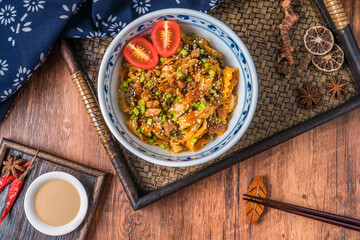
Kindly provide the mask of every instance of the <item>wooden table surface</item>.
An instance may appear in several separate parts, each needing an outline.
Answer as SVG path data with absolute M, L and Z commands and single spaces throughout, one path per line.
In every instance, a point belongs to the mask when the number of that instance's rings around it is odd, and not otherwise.
M 8 138 L 43 150 L 111 173 L 89 235 L 89 239 L 360 239 L 360 233 L 271 209 L 266 209 L 259 222 L 249 228 L 244 212 L 244 202 L 241 198 L 254 176 L 262 175 L 270 197 L 278 200 L 360 219 L 360 109 L 355 110 L 250 159 L 212 176 L 149 206 L 135 212 L 131 207 L 121 185 L 114 172 L 111 164 L 92 127 L 58 49 L 55 47 L 43 65 L 21 90 L 7 119 L 0 124 L 0 138 Z M 360 44 L 360 0 L 343 0 L 345 6 L 357 39 Z

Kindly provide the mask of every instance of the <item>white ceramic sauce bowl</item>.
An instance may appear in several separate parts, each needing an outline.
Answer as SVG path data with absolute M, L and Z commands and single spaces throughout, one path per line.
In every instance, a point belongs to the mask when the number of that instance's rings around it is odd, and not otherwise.
M 85 217 L 88 209 L 88 198 L 85 190 L 83 186 L 79 180 L 73 176 L 69 174 L 64 172 L 55 171 L 53 172 L 45 173 L 34 180 L 31 184 L 27 190 L 24 201 L 24 208 L 26 216 L 29 221 L 33 227 L 44 234 L 54 236 L 58 236 L 66 234 L 74 230 L 81 224 Z M 34 207 L 34 199 L 35 195 L 40 187 L 47 182 L 54 179 L 59 179 L 67 181 L 73 185 L 77 190 L 79 194 L 80 198 L 80 208 L 78 213 L 74 219 L 66 225 L 60 226 L 52 226 L 45 223 L 39 219 L 35 212 Z
M 228 150 L 243 136 L 251 121 L 256 108 L 258 93 L 258 84 L 256 70 L 251 57 L 246 47 L 237 35 L 228 27 L 223 23 L 215 18 L 206 14 L 193 10 L 172 8 L 156 11 L 145 15 L 133 21 L 119 33 L 111 43 L 107 50 L 101 63 L 98 80 L 98 92 L 100 107 L 106 122 L 111 131 L 118 141 L 130 151 L 139 157 L 153 163 L 166 166 L 177 167 L 190 166 L 207 162 L 219 156 Z M 120 84 L 119 71 L 123 57 L 122 52 L 122 48 L 132 37 L 145 35 L 150 33 L 153 26 L 156 22 L 165 18 L 171 20 L 175 20 L 187 34 L 194 32 L 198 36 L 205 37 L 213 48 L 223 53 L 225 66 L 235 67 L 239 69 L 239 80 L 235 90 L 238 97 L 238 104 L 229 121 L 225 132 L 222 136 L 218 136 L 197 152 L 188 152 L 174 153 L 162 149 L 158 146 L 146 144 L 130 131 L 126 125 L 126 122 L 129 118 L 122 110 L 119 105 L 117 95 L 117 90 Z

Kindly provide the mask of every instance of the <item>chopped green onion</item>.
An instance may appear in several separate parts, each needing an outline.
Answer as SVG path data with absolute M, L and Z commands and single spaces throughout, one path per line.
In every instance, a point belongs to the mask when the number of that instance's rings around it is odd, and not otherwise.
M 143 74 L 140 79 L 140 82 L 143 82 L 145 80 L 145 76 Z
M 163 110 L 166 111 L 169 109 L 166 107 L 164 107 Z
M 128 77 L 127 82 L 132 82 L 133 81 L 130 77 L 129 79 Z
M 173 136 L 176 136 L 174 137 L 178 136 L 178 133 L 174 132 L 176 133 L 173 133 Z
M 202 119 L 197 119 L 197 123 L 199 123 L 199 125 L 202 121 Z
M 221 82 L 218 80 L 215 82 L 216 86 L 220 86 Z
M 128 89 L 124 87 L 122 87 L 122 90 L 125 92 L 127 92 Z
M 151 125 L 153 121 L 150 117 L 147 121 L 147 125 Z
M 191 142 L 196 143 L 197 142 L 197 138 L 191 138 Z
M 203 61 L 205 64 L 207 61 L 207 59 L 206 58 L 202 58 L 201 61 Z
M 191 107 L 188 112 L 191 113 L 192 111 Z
M 150 87 L 152 85 L 152 81 L 151 80 L 147 82 L 147 85 Z
M 172 121 L 176 121 L 175 122 L 179 119 L 178 118 L 174 116 L 172 119 Z
M 146 108 L 143 104 L 141 107 L 141 113 L 144 114 L 145 114 L 146 110 Z
M 142 133 L 144 133 L 144 129 L 141 128 L 140 131 Z
M 159 69 L 159 66 L 158 65 L 153 68 L 158 69 Z
M 180 51 L 182 55 L 187 55 L 189 53 L 184 49 L 183 49 Z
M 196 38 L 196 34 L 195 33 L 191 33 L 191 36 L 194 40 Z
M 180 50 L 181 52 L 181 50 L 180 46 L 177 51 L 177 54 Z
M 200 103 L 201 102 L 195 102 L 197 103 L 194 102 L 192 103 L 191 104 L 191 105 L 197 108 L 199 107 Z
M 189 82 L 193 81 L 192 80 L 192 78 L 189 77 L 185 79 L 188 81 Z
M 177 76 L 179 77 L 183 77 L 183 73 L 181 72 L 177 72 Z
M 163 62 L 168 59 L 165 57 L 160 57 L 160 61 Z
M 204 54 L 205 50 L 204 52 L 204 49 L 200 49 L 200 54 Z
M 157 136 L 155 134 L 153 137 L 153 140 L 157 140 Z
M 169 94 L 164 95 L 167 97 L 165 98 L 171 98 L 172 96 L 173 95 L 169 93 Z
M 205 63 L 205 68 L 209 68 L 210 64 L 209 63 Z
M 214 94 L 218 94 L 217 93 L 215 90 L 211 89 L 210 88 L 210 93 Z
M 133 114 L 130 118 L 132 121 L 135 117 L 135 114 Z
M 149 144 L 152 144 L 150 145 L 154 144 L 154 140 L 151 139 L 149 142 Z
M 160 91 L 156 91 L 155 94 L 157 96 L 158 96 L 162 93 Z
M 198 109 L 199 111 L 203 111 L 201 110 L 205 109 L 206 106 L 205 102 L 203 102 L 199 104 Z
M 210 75 L 208 75 L 204 78 L 206 79 L 210 78 Z
M 165 145 L 161 144 L 160 147 L 161 149 L 165 149 L 166 148 Z
M 147 137 L 152 137 L 152 135 L 150 131 L 147 135 L 149 136 Z
M 176 111 L 170 111 L 169 113 L 172 115 L 176 113 Z
M 187 134 L 187 131 L 183 130 L 182 129 L 182 134 L 185 135 Z
M 133 110 L 133 113 L 137 116 L 139 114 L 139 110 L 135 107 Z
M 141 131 L 141 129 L 140 128 L 136 130 L 139 134 Z
M 162 121 L 165 122 L 167 117 L 166 117 L 165 113 L 162 117 Z
M 219 117 L 218 119 L 218 123 L 221 123 L 222 122 L 222 118 Z
M 174 103 L 179 102 L 177 101 L 181 100 L 181 97 L 179 96 L 178 95 L 175 99 Z
M 211 75 L 215 75 L 215 71 L 214 70 L 210 70 L 209 73 Z
M 214 101 L 215 99 L 212 95 L 210 98 L 210 101 Z
M 123 82 L 123 87 L 128 87 L 128 82 L 126 81 Z
M 139 102 L 140 106 L 145 106 L 145 102 L 146 101 L 142 100 Z

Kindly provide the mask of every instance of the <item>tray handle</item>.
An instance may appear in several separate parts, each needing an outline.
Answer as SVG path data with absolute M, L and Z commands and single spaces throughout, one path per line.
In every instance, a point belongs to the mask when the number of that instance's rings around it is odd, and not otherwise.
M 358 94 L 360 91 L 360 51 L 352 30 L 347 16 L 344 8 L 340 0 L 315 0 L 324 19 L 328 26 L 332 31 L 338 41 L 338 43 L 343 50 L 352 76 L 355 81 Z
M 120 179 L 126 193 L 133 207 L 135 208 L 139 197 L 138 194 L 137 189 L 124 161 L 119 154 L 120 150 L 112 137 L 112 135 L 106 124 L 101 112 L 99 105 L 91 88 L 85 78 L 85 76 L 81 69 L 80 65 L 76 60 L 66 40 L 62 39 L 60 41 L 60 50 L 71 74 L 73 83 L 76 88 L 84 106 L 89 116 L 91 122 L 112 163 L 116 172 Z
M 344 8 L 340 0 L 324 0 L 324 3 L 328 11 L 330 16 L 333 21 L 336 28 L 339 32 L 343 34 L 344 28 L 349 25 L 349 21 Z

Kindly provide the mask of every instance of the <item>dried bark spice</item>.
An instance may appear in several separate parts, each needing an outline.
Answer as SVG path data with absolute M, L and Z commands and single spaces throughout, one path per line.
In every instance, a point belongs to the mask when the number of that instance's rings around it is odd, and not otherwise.
M 332 93 L 332 97 L 339 97 L 337 98 L 341 99 L 342 93 L 347 93 L 347 91 L 343 88 L 350 82 L 341 82 L 341 79 L 338 80 L 338 81 L 334 78 L 336 77 L 332 77 L 332 81 L 329 83 L 325 83 L 323 84 L 329 88 L 328 93 Z
M 282 4 L 281 5 L 282 7 L 285 11 L 285 16 L 282 22 L 279 26 L 280 30 L 280 34 L 283 42 L 283 47 L 281 48 L 281 52 L 280 56 L 278 60 L 278 64 L 284 57 L 287 61 L 289 66 L 293 65 L 294 61 L 293 59 L 292 52 L 296 51 L 299 49 L 291 45 L 291 41 L 289 35 L 289 31 L 298 20 L 299 18 L 298 14 L 294 11 L 292 6 L 291 4 L 291 0 L 284 0 Z
M 304 88 L 299 88 L 298 90 L 300 93 L 300 104 L 304 106 L 308 109 L 311 109 L 313 105 L 313 104 L 318 105 L 320 105 L 320 103 L 318 99 L 319 98 L 323 95 L 322 94 L 318 92 L 318 88 L 317 86 L 313 87 L 311 85 L 308 81 Z
M 248 223 L 251 225 L 255 223 L 260 217 L 263 212 L 264 208 L 264 206 L 259 204 L 248 201 L 246 201 L 245 210 L 246 215 Z M 267 192 L 265 187 L 261 176 L 257 176 L 249 186 L 248 195 L 262 197 L 262 198 L 266 198 Z

